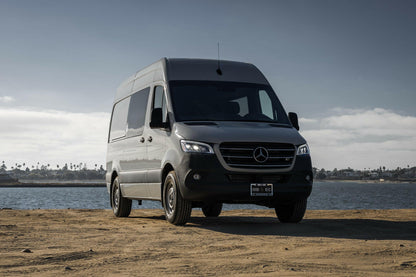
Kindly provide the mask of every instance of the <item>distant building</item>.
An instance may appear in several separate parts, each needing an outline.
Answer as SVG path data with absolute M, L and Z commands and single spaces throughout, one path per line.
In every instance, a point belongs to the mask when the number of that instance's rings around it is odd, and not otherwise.
M 393 176 L 392 172 L 388 171 L 384 171 L 386 172 L 382 172 L 381 176 L 384 177 L 389 177 L 389 178 L 393 177 Z

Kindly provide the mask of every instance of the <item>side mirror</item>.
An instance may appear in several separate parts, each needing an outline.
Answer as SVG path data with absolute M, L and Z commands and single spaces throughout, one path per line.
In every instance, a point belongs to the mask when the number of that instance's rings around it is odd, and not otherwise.
M 298 117 L 296 113 L 292 112 L 290 112 L 288 113 L 289 119 L 292 125 L 295 129 L 299 131 Z
M 162 119 L 163 116 L 162 112 L 162 108 L 154 108 L 151 114 L 150 128 L 160 128 L 165 129 L 170 127 L 168 126 L 170 126 L 168 122 L 163 122 Z

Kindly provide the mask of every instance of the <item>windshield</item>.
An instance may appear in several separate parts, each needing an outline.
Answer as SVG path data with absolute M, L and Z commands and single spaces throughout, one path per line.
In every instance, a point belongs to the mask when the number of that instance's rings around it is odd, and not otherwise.
M 227 82 L 205 81 L 170 81 L 170 87 L 171 97 L 176 121 L 252 121 L 278 123 L 288 125 L 290 125 L 289 121 L 283 108 L 274 92 L 270 86 L 258 84 Z

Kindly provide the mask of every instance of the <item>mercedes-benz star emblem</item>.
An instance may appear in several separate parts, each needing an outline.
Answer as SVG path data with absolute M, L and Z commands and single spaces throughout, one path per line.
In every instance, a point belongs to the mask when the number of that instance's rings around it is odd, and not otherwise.
M 269 156 L 269 154 L 266 148 L 262 147 L 257 147 L 253 152 L 253 156 L 256 161 L 260 163 L 262 163 L 266 162 Z

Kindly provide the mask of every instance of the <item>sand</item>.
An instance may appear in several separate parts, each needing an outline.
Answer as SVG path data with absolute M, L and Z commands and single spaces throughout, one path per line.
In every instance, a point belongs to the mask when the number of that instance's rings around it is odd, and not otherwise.
M 162 210 L 134 210 L 129 218 L 115 218 L 110 210 L 0 210 L 0 276 L 56 276 L 60 275 L 77 276 L 106 276 L 110 275 L 125 276 L 325 276 L 416 276 L 416 210 L 358 210 L 336 211 L 307 211 L 305 218 L 300 224 L 281 224 L 275 217 L 273 210 L 239 210 L 223 212 L 219 218 L 204 218 L 200 211 L 195 210 L 189 223 L 181 228 L 165 222 Z

